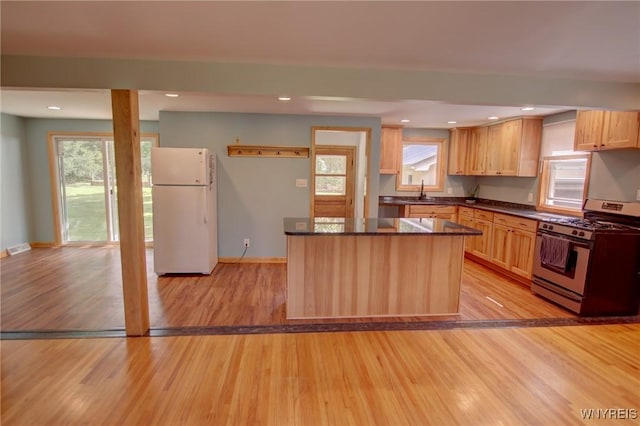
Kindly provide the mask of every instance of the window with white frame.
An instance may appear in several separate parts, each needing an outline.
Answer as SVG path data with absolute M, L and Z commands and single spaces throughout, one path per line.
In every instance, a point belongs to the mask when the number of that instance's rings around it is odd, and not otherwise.
M 418 191 L 422 188 L 426 191 L 442 191 L 444 184 L 444 140 L 431 138 L 406 138 L 402 141 L 401 150 L 401 165 L 400 172 L 396 179 L 396 189 L 399 191 Z
M 542 161 L 542 168 L 540 180 L 540 192 L 538 200 L 538 209 L 571 214 L 580 212 L 587 193 L 588 185 L 590 161 L 590 153 L 573 152 L 573 144 L 575 129 L 575 121 L 564 122 L 545 125 L 543 129 L 541 153 Z

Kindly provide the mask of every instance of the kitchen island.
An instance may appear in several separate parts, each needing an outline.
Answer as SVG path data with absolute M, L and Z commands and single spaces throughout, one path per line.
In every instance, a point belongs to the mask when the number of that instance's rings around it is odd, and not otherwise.
M 287 239 L 287 301 L 286 310 L 288 319 L 309 318 L 367 317 L 441 315 L 458 314 L 465 237 L 481 235 L 480 231 L 441 219 L 396 219 L 284 218 L 284 229 Z

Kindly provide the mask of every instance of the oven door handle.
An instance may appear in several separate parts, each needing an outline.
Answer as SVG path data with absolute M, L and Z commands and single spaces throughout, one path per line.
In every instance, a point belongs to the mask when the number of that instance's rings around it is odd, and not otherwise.
M 576 246 L 587 249 L 592 249 L 592 242 L 587 241 L 565 235 L 552 232 L 544 231 L 539 231 L 535 234 L 540 237 L 543 235 L 547 235 L 568 240 L 572 243 L 572 246 Z

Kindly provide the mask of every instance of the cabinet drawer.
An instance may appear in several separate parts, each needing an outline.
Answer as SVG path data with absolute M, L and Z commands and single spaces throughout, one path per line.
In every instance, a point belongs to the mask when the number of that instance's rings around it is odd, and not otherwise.
M 474 209 L 472 208 L 461 206 L 459 208 L 459 215 L 473 217 L 474 213 Z
M 442 205 L 410 205 L 410 214 L 415 215 L 426 214 L 424 215 L 433 214 L 442 214 L 446 213 L 451 214 L 456 214 L 456 206 Z
M 494 215 L 494 213 L 482 210 L 476 209 L 474 212 L 474 216 L 475 218 L 489 221 L 493 221 Z
M 537 221 L 518 217 L 499 214 L 494 214 L 494 223 L 504 225 L 513 228 L 531 232 L 536 232 L 537 226 Z

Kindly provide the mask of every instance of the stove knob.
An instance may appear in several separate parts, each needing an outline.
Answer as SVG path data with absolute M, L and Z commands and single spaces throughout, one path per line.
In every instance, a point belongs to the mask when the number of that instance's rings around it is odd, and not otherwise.
M 553 229 L 553 225 L 549 225 L 548 229 L 551 230 Z
M 580 236 L 584 236 L 586 234 L 582 231 L 580 231 L 578 235 Z
M 545 230 L 546 228 L 547 230 L 548 226 L 547 224 L 543 224 L 542 226 Z
M 572 233 L 572 235 L 577 235 L 578 233 L 578 231 L 577 230 L 573 230 Z

